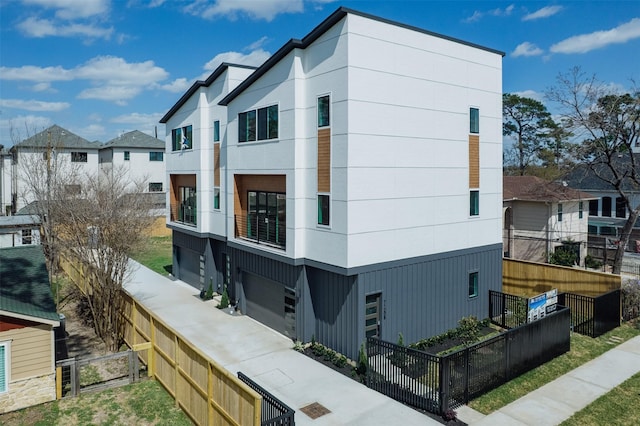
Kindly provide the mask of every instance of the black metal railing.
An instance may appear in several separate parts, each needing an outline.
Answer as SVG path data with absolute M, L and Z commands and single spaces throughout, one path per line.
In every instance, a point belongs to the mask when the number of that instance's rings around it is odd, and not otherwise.
M 458 407 L 524 373 L 570 350 L 570 310 L 560 305 L 556 311 L 539 320 L 513 328 L 495 337 L 444 356 L 438 356 L 400 346 L 371 337 L 367 339 L 367 353 L 368 359 L 367 386 L 403 403 L 431 412 L 441 414 L 452 408 Z
M 571 309 L 571 325 L 574 332 L 595 338 L 619 326 L 620 324 L 621 300 L 621 290 L 613 290 L 613 291 L 594 297 L 585 296 L 571 293 L 562 293 L 558 294 L 558 304 L 566 306 Z
M 235 216 L 235 237 L 250 240 L 259 244 L 263 244 L 282 249 L 286 249 L 286 218 L 282 216 L 261 214 L 241 214 Z
M 528 303 L 527 298 L 512 295 L 500 292 L 489 290 L 489 317 L 491 322 L 503 328 L 509 329 L 524 325 L 527 321 L 527 315 Z
M 295 411 L 241 372 L 237 372 L 238 378 L 262 396 L 261 413 L 261 426 L 295 426 Z

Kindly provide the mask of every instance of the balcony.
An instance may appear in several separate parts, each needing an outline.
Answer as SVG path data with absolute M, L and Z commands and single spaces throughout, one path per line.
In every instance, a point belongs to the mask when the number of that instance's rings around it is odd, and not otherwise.
M 284 250 L 286 248 L 286 219 L 284 215 L 268 214 L 265 212 L 235 215 L 235 237 L 241 239 Z
M 196 226 L 197 224 L 197 210 L 195 206 L 190 205 L 186 203 L 183 203 L 178 206 L 178 213 L 177 222 L 189 225 Z

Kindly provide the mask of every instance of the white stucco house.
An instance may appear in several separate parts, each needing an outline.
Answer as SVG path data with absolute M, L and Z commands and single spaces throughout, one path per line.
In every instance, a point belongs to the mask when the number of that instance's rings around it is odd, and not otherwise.
M 557 182 L 550 182 L 534 176 L 504 176 L 503 181 L 503 201 L 504 213 L 503 244 L 505 257 L 536 262 L 548 262 L 551 254 L 559 247 L 569 248 L 578 254 L 579 264 L 583 266 L 587 252 L 589 213 L 589 203 L 598 198 L 594 195 L 574 189 Z
M 123 134 L 103 144 L 99 152 L 99 159 L 100 169 L 105 173 L 124 173 L 127 179 L 133 183 L 143 183 L 145 192 L 162 192 L 166 190 L 166 175 L 164 158 L 165 150 L 165 142 L 135 129 L 134 131 Z
M 40 232 L 41 222 L 39 217 L 31 215 L 18 215 L 16 216 L 0 216 L 0 248 L 36 245 L 40 245 Z
M 408 343 L 452 328 L 463 315 L 488 316 L 488 291 L 501 289 L 502 231 L 502 56 L 499 51 L 341 7 L 301 39 L 291 39 L 257 69 L 223 63 L 206 81 L 197 81 L 160 120 L 166 124 L 167 175 L 169 184 L 167 226 L 173 230 L 175 276 L 197 287 L 212 285 L 220 291 L 225 287 L 241 311 L 297 341 L 316 340 L 353 358 L 364 339 L 375 335 L 394 342 L 400 332 Z

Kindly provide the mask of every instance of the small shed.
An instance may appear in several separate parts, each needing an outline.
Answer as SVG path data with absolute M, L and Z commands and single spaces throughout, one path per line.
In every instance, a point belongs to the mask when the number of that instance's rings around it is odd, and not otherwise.
M 55 347 L 54 328 L 60 325 L 59 317 L 53 300 L 42 245 L 0 248 L 0 414 L 54 400 L 56 396 L 55 379 Z

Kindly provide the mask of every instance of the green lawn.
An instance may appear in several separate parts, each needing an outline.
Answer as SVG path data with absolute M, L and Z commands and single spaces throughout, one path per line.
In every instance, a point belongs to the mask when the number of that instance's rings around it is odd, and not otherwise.
M 635 375 L 620 385 L 596 400 L 561 424 L 567 426 L 588 426 L 611 425 L 636 425 L 640 424 L 640 410 L 637 409 L 640 399 L 640 373 Z
M 75 398 L 70 398 L 52 402 L 5 414 L 0 416 L 0 424 L 10 426 L 41 426 L 62 425 L 66 426 L 85 425 L 119 425 L 130 424 L 139 426 L 156 425 L 192 425 L 190 419 L 176 406 L 174 401 L 164 389 L 153 379 L 125 386 L 94 393 L 88 393 Z
M 640 335 L 640 330 L 634 324 L 627 323 L 595 339 L 575 333 L 571 335 L 571 350 L 549 362 L 520 376 L 480 397 L 470 402 L 470 407 L 484 414 L 488 414 L 498 409 L 572 370 L 614 347 L 619 343 L 612 344 L 608 338 L 615 336 L 625 341 L 636 336 Z
M 172 236 L 167 236 L 165 237 L 149 237 L 149 239 L 142 249 L 132 255 L 132 258 L 161 275 L 166 275 L 172 271 Z

